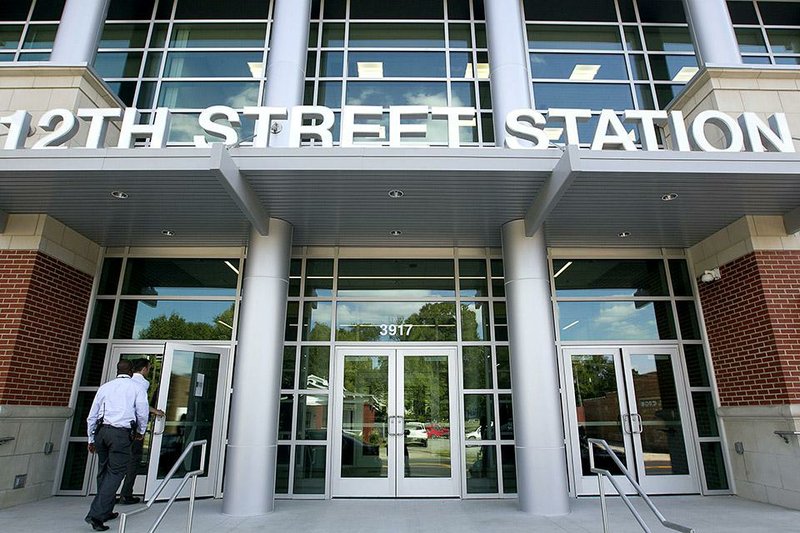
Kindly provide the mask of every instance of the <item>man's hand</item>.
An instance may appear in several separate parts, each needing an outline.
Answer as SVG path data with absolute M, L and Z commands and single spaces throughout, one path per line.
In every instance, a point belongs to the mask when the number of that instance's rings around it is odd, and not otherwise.
M 96 452 L 96 448 L 94 443 L 88 443 L 88 449 L 89 453 L 93 454 Z
M 144 439 L 144 434 L 140 434 L 137 432 L 136 434 L 135 432 L 134 440 L 139 441 L 143 441 Z
M 165 417 L 165 413 L 164 411 L 159 409 L 155 409 L 154 414 L 158 417 Z

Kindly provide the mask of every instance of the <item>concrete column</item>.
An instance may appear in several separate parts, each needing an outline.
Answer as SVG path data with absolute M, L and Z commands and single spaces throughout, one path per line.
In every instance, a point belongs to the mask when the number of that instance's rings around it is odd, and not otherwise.
M 518 497 L 521 510 L 535 515 L 554 516 L 569 513 L 569 500 L 558 369 L 545 241 L 542 228 L 532 237 L 526 238 L 524 220 L 515 220 L 505 224 L 502 229 L 502 238 L 511 364 Z
M 274 491 L 276 468 L 280 385 L 291 250 L 292 226 L 283 220 L 270 218 L 270 235 L 262 236 L 255 230 L 251 231 L 243 283 L 239 325 L 239 341 L 236 355 L 225 473 L 223 512 L 234 516 L 258 516 L 274 510 Z
M 725 0 L 683 0 L 684 7 L 698 60 L 699 66 L 733 66 L 742 65 L 742 60 L 739 52 L 738 43 L 727 8 Z
M 91 65 L 94 60 L 108 10 L 109 0 L 67 0 L 63 10 L 50 59 L 52 63 L 75 65 Z
M 527 40 L 521 2 L 517 0 L 492 0 L 485 3 L 488 52 L 489 57 L 493 113 L 493 121 L 497 146 L 503 146 L 505 138 L 505 118 L 508 112 L 515 109 L 531 107 L 531 91 L 528 67 Z
M 293 106 L 302 104 L 304 92 L 311 7 L 311 0 L 276 0 L 269 53 L 266 72 L 265 105 L 291 108 Z M 288 146 L 289 133 L 286 121 L 277 121 L 281 126 L 281 131 L 270 135 L 270 146 L 281 147 Z

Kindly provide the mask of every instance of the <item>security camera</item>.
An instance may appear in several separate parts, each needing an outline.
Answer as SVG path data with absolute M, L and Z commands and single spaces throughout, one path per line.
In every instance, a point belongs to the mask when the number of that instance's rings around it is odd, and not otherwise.
M 710 270 L 705 270 L 701 276 L 700 281 L 704 283 L 709 283 L 721 279 L 720 270 L 717 268 Z

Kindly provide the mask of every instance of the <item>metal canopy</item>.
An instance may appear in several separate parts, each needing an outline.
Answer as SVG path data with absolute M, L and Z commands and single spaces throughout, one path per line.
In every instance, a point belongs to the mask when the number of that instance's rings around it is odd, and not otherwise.
M 795 154 L 644 152 L 596 152 L 571 150 L 571 158 L 559 150 L 519 151 L 497 148 L 315 148 L 258 150 L 244 147 L 228 151 L 216 148 L 20 150 L 0 152 L 0 210 L 9 213 L 47 213 L 103 246 L 206 246 L 246 244 L 250 225 L 271 216 L 286 220 L 294 226 L 294 245 L 391 246 L 500 246 L 500 225 L 524 217 L 535 225 L 544 221 L 549 246 L 605 246 L 688 247 L 744 215 L 785 215 L 800 206 L 800 158 Z M 113 198 L 110 193 L 116 189 L 130 194 L 126 201 Z M 678 193 L 676 201 L 662 202 L 662 194 Z M 403 190 L 403 198 L 389 198 L 391 189 Z M 616 236 L 623 230 L 632 233 L 626 240 Z M 176 233 L 171 238 L 161 234 L 166 228 Z M 401 230 L 399 238 L 388 235 L 391 230 Z

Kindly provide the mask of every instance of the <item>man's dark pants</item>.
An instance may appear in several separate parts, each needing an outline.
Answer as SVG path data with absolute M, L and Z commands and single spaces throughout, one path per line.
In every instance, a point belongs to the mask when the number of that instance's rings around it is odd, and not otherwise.
M 97 493 L 91 504 L 87 518 L 93 518 L 102 522 L 109 518 L 113 510 L 116 498 L 116 493 L 129 465 L 131 444 L 130 429 L 101 426 L 95 434 L 95 445 L 99 463 L 97 479 Z
M 140 465 L 143 453 L 143 440 L 135 440 L 131 443 L 130 454 L 130 459 L 120 493 L 122 499 L 132 499 L 134 484 Z

